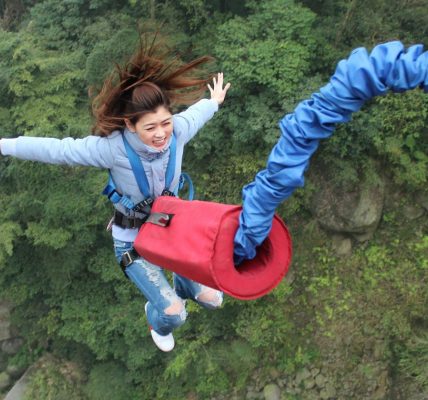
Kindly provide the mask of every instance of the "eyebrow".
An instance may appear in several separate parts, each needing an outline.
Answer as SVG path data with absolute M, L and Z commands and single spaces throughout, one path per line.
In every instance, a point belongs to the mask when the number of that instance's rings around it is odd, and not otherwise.
M 155 123 L 150 123 L 143 125 L 143 128 L 145 128 L 156 125 Z M 172 115 L 171 117 L 169 117 L 161 121 L 161 123 L 164 123 L 171 120 L 172 119 Z

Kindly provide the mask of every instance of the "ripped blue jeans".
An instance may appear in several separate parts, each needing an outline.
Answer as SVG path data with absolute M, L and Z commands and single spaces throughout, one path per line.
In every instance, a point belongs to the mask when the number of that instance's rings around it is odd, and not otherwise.
M 215 290 L 174 273 L 173 276 L 173 286 L 172 288 L 164 273 L 162 268 L 149 262 L 141 257 L 136 260 L 126 268 L 126 274 L 148 300 L 147 311 L 147 318 L 150 325 L 155 331 L 161 335 L 166 335 L 184 323 L 187 316 L 184 299 L 191 299 L 207 309 L 214 309 L 220 307 L 223 300 L 223 292 Z M 123 253 L 131 249 L 134 243 L 121 241 L 113 238 L 115 254 L 119 264 Z

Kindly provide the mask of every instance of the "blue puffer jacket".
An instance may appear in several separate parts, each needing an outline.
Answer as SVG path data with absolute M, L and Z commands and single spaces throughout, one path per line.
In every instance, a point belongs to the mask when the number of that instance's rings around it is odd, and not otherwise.
M 144 199 L 139 189 L 126 153 L 120 131 L 115 131 L 109 137 L 90 136 L 80 139 L 67 138 L 63 139 L 21 136 L 16 139 L 0 139 L 0 148 L 3 155 L 10 155 L 22 159 L 54 164 L 62 164 L 101 167 L 110 170 L 118 191 L 130 198 L 136 204 Z M 176 151 L 176 166 L 174 178 L 170 189 L 174 190 L 178 183 L 180 174 L 184 147 L 213 115 L 218 109 L 218 103 L 214 100 L 203 99 L 191 106 L 186 111 L 173 115 L 173 129 L 177 140 Z M 165 186 L 165 173 L 169 158 L 169 145 L 162 151 L 155 150 L 146 145 L 132 132 L 125 129 L 124 133 L 127 140 L 140 157 L 146 173 L 152 195 L 156 197 L 160 195 Z M 121 239 L 125 239 L 121 229 L 113 229 L 113 236 Z M 130 235 L 125 235 L 127 240 L 131 240 L 136 234 L 136 230 L 131 231 L 135 231 Z M 122 205 L 116 203 L 115 207 L 120 211 L 125 211 Z

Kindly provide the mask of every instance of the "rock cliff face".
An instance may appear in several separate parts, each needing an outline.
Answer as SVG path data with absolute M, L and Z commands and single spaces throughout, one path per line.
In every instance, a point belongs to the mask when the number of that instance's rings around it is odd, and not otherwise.
M 23 343 L 23 339 L 11 331 L 10 314 L 12 306 L 8 301 L 0 300 L 0 393 L 5 391 L 21 376 L 24 371 L 13 364 L 9 359 L 18 352 Z
M 312 203 L 312 212 L 322 227 L 330 232 L 337 233 L 347 234 L 360 241 L 364 241 L 370 239 L 376 230 L 382 215 L 385 196 L 385 186 L 384 182 L 380 180 L 375 184 L 370 183 L 367 179 L 362 179 L 359 184 L 351 188 L 346 189 L 334 187 L 327 181 L 321 178 L 319 187 L 321 188 L 314 196 Z
M 10 311 L 11 307 L 9 303 L 4 301 L 0 301 L 0 342 L 7 340 L 11 338 L 10 327 Z

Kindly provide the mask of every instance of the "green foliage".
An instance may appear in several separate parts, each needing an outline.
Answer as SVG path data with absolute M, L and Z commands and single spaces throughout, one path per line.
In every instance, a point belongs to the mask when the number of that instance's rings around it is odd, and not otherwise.
M 428 120 L 428 98 L 422 91 L 410 91 L 402 94 L 391 94 L 374 100 L 374 102 L 357 114 L 351 123 L 339 127 L 337 131 L 328 142 L 324 144 L 323 163 L 342 166 L 338 168 L 340 176 L 349 182 L 356 181 L 353 172 L 364 167 L 372 158 L 381 162 L 392 176 L 395 182 L 412 190 L 422 187 L 427 181 L 427 160 L 428 142 L 426 132 L 426 127 Z M 351 162 L 342 162 L 342 158 L 345 158 Z
M 95 45 L 91 52 L 88 56 L 86 62 L 86 80 L 91 84 L 101 86 L 108 73 L 111 72 L 112 68 L 111 61 L 114 60 L 120 65 L 123 61 L 129 59 L 133 52 L 135 44 L 138 39 L 137 31 L 134 29 L 126 28 L 115 32 L 111 32 L 111 36 L 107 40 L 101 41 Z
M 43 363 L 37 363 L 38 368 L 34 370 L 24 395 L 23 400 L 43 399 L 50 400 L 62 399 L 79 400 L 86 400 L 86 396 L 81 392 L 81 378 L 76 370 L 70 365 L 65 364 L 61 365 L 56 359 L 45 358 Z
M 415 91 L 406 93 L 402 96 L 393 95 L 380 99 L 378 111 L 374 116 L 374 122 L 383 134 L 373 138 L 373 143 L 380 156 L 384 158 L 386 162 L 391 164 L 391 169 L 398 184 L 408 184 L 411 188 L 422 187 L 427 181 L 428 155 L 428 141 L 426 133 L 426 128 L 428 121 L 428 98 L 421 92 Z
M 47 43 L 51 49 L 59 50 L 64 47 L 68 48 L 73 42 L 77 40 L 85 24 L 85 18 L 87 14 L 85 11 L 87 1 L 83 0 L 69 1 L 47 0 L 34 5 L 31 9 L 31 28 L 35 35 Z M 46 18 L 48 16 L 51 18 Z
M 131 398 L 135 398 L 136 394 L 132 387 L 127 383 L 125 367 L 111 362 L 108 363 L 98 364 L 93 367 L 89 375 L 89 380 L 85 387 L 85 391 L 89 399 L 94 400 L 103 400 L 109 398 L 117 400 L 126 400 Z
M 263 2 L 249 2 L 250 15 L 245 18 L 238 16 L 228 21 L 219 28 L 219 37 L 216 48 L 216 55 L 222 60 L 222 64 L 232 82 L 239 87 L 244 87 L 253 93 L 258 93 L 261 88 L 272 88 L 276 95 L 285 97 L 294 96 L 296 87 L 302 81 L 309 66 L 310 53 L 315 42 L 311 32 L 311 26 L 314 20 L 314 14 L 290 1 L 271 0 Z M 272 15 L 275 15 L 275 24 L 272 24 Z
M 319 83 L 316 78 L 304 79 L 311 68 L 311 57 L 316 40 L 311 28 L 315 18 L 314 14 L 291 1 L 282 1 L 273 0 L 265 2 L 247 2 L 247 15 L 238 14 L 213 27 L 216 40 L 212 42 L 214 53 L 220 63 L 219 69 L 224 71 L 227 79 L 232 82 L 227 101 L 218 116 L 198 135 L 198 141 L 191 142 L 186 159 L 186 168 L 195 171 L 196 181 L 201 182 L 202 198 L 221 199 L 226 202 L 239 202 L 239 195 L 243 184 L 252 180 L 256 172 L 262 168 L 269 152 L 278 139 L 279 133 L 277 122 L 284 113 L 284 108 L 291 110 L 297 99 L 311 92 Z M 206 163 L 206 156 L 210 156 L 210 163 Z M 272 25 L 272 15 L 276 16 Z M 207 38 L 209 44 L 213 38 Z
M 403 349 L 399 364 L 400 368 L 404 371 L 408 378 L 416 381 L 422 390 L 428 388 L 428 338 L 426 333 L 421 337 L 416 335 L 409 340 L 407 347 Z
M 303 4 L 307 5 L 321 17 L 317 21 L 319 31 L 323 34 L 325 43 L 332 50 L 353 48 L 363 44 L 369 47 L 377 43 L 396 39 L 403 40 L 409 43 L 425 43 L 427 36 L 427 15 L 424 11 L 426 4 L 422 1 L 408 1 L 403 8 L 403 2 L 399 0 L 386 1 L 382 0 L 356 0 L 352 1 L 344 0 L 302 0 Z
M 20 226 L 18 224 L 11 222 L 6 222 L 0 225 L 0 268 L 3 268 L 6 259 L 13 254 L 13 244 L 18 235 L 22 233 Z

